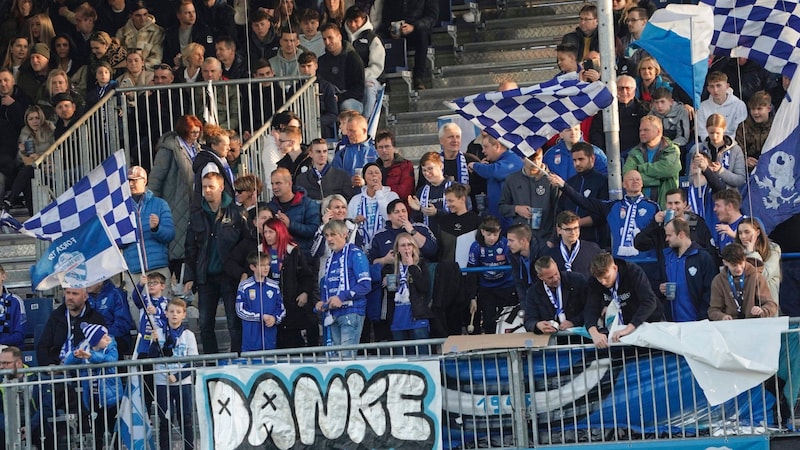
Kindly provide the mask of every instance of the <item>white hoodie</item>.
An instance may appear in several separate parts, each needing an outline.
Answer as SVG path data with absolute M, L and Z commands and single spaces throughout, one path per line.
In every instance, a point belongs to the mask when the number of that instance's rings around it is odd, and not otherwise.
M 722 115 L 726 120 L 727 124 L 725 135 L 735 137 L 738 125 L 746 119 L 748 115 L 748 110 L 746 104 L 733 94 L 733 90 L 729 87 L 726 92 L 727 96 L 725 101 L 721 105 L 714 102 L 711 97 L 702 102 L 696 116 L 698 132 L 701 141 L 707 137 L 708 133 L 705 125 L 708 117 L 715 113 Z
M 385 49 L 380 39 L 376 36 L 369 44 L 369 60 L 366 65 L 365 70 L 365 79 L 376 79 L 384 72 L 385 54 Z M 345 26 L 349 41 L 353 43 L 357 40 L 356 36 L 358 36 L 363 32 L 369 30 L 373 30 L 373 26 L 368 17 L 366 21 L 355 33 L 350 31 L 348 27 Z M 366 43 L 366 37 L 361 37 L 362 43 Z

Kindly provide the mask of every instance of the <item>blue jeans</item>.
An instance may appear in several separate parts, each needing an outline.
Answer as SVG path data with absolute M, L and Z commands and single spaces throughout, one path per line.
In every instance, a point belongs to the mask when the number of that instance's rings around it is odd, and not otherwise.
M 369 120 L 371 118 L 377 99 L 378 92 L 381 86 L 380 82 L 373 78 L 365 79 L 365 85 L 363 107 L 363 116 Z
M 350 313 L 335 317 L 334 321 L 330 328 L 331 335 L 334 345 L 351 345 L 359 343 L 363 327 L 365 316 L 354 313 Z M 352 357 L 354 353 L 351 351 L 345 351 L 342 356 Z
M 236 314 L 235 308 L 236 286 L 225 274 L 209 275 L 206 282 L 197 286 L 198 301 L 199 325 L 204 354 L 211 354 L 219 352 L 215 329 L 217 306 L 221 297 L 222 299 L 226 316 L 228 329 L 230 334 L 230 352 L 237 352 L 241 351 L 242 331 L 241 321 Z

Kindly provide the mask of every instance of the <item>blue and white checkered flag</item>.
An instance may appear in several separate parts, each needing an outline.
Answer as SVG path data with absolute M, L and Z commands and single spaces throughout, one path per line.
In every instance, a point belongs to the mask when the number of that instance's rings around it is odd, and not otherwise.
M 712 52 L 716 55 L 742 57 L 756 61 L 769 71 L 792 77 L 800 58 L 800 6 L 797 0 L 700 0 L 700 2 L 712 6 L 714 11 L 714 33 L 712 39 Z
M 612 104 L 613 96 L 603 83 L 598 81 L 590 83 L 579 80 L 577 72 L 556 77 L 538 85 L 501 92 L 491 92 L 464 97 L 446 103 L 446 105 L 497 139 L 505 146 L 526 157 L 532 154 L 554 135 L 577 124 Z
M 73 230 L 96 216 L 101 216 L 109 230 L 110 235 L 118 245 L 137 241 L 133 202 L 127 178 L 127 166 L 123 149 L 119 150 L 74 185 L 41 211 L 23 223 L 22 233 L 31 235 L 40 239 L 51 240 L 59 238 L 63 233 Z

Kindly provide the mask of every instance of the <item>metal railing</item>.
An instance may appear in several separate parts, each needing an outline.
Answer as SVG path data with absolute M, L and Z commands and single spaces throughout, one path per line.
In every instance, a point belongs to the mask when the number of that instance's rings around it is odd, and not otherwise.
M 65 366 L 22 369 L 17 372 L 2 371 L 4 403 L 8 448 L 29 448 L 30 443 L 45 438 L 45 447 L 91 448 L 91 418 L 98 417 L 97 426 L 102 426 L 106 448 L 132 447 L 132 443 L 119 438 L 120 422 L 133 423 L 133 414 L 123 406 L 106 420 L 97 405 L 80 399 L 95 384 L 120 380 L 120 386 L 141 385 L 139 390 L 122 389 L 133 403 L 144 405 L 143 411 L 152 423 L 153 441 L 184 442 L 193 441 L 197 446 L 209 431 L 198 429 L 199 414 L 209 414 L 201 405 L 208 405 L 195 397 L 189 414 L 182 417 L 164 409 L 164 391 L 156 390 L 152 378 L 175 372 L 175 363 L 193 376 L 198 385 L 199 369 L 229 366 L 281 371 L 288 365 L 314 371 L 330 363 L 346 363 L 345 368 L 338 366 L 341 373 L 373 360 L 382 365 L 406 356 L 409 362 L 437 361 L 440 369 L 441 414 L 439 419 L 442 448 L 524 448 L 586 443 L 624 443 L 630 445 L 647 441 L 707 438 L 731 438 L 742 435 L 775 436 L 795 433 L 796 416 L 794 410 L 798 389 L 792 370 L 800 361 L 799 337 L 797 328 L 783 334 L 780 381 L 776 376 L 720 405 L 710 406 L 682 356 L 667 352 L 623 345 L 603 350 L 582 343 L 574 336 L 554 336 L 548 348 L 520 348 L 441 354 L 443 340 L 433 340 L 267 351 L 238 355 L 233 353 L 179 358 L 166 358 L 93 365 Z M 16 431 L 23 422 L 31 432 L 25 442 Z M 43 405 L 35 427 L 30 420 L 37 405 Z M 345 357 L 345 350 L 356 350 L 356 356 Z M 419 349 L 434 356 L 414 356 Z M 179 400 L 190 392 L 175 392 Z M 92 376 L 78 370 L 95 369 Z
M 242 156 L 245 171 L 255 171 L 264 181 L 278 159 L 276 146 L 268 147 L 269 126 L 274 112 L 289 110 L 298 114 L 303 120 L 304 142 L 321 136 L 317 78 L 299 77 L 269 78 L 270 86 L 263 86 L 264 79 L 229 80 L 211 83 L 188 83 L 157 86 L 121 87 L 107 94 L 93 106 L 44 153 L 36 160 L 33 187 L 34 210 L 38 212 L 117 150 L 125 148 L 129 165 L 139 164 L 149 170 L 155 154 L 157 141 L 165 133 L 173 130 L 175 122 L 181 115 L 194 114 L 205 122 L 209 106 L 216 107 L 219 124 L 251 137 L 244 146 Z M 293 94 L 279 94 L 287 91 L 288 86 Z M 261 155 L 271 149 L 268 158 Z M 206 99 L 216 98 L 213 103 Z

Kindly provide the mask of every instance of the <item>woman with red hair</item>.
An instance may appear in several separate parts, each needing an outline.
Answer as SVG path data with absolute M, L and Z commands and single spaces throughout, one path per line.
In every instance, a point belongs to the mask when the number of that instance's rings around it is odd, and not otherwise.
M 181 271 L 184 255 L 184 246 L 189 219 L 194 180 L 193 162 L 200 149 L 198 140 L 203 130 L 202 122 L 194 115 L 185 115 L 176 120 L 175 131 L 164 134 L 158 142 L 158 148 L 148 181 L 148 187 L 156 197 L 164 199 L 168 204 L 172 212 L 175 230 L 175 237 L 169 247 L 170 272 L 175 275 L 177 281 L 181 283 Z
M 261 252 L 271 256 L 271 268 L 269 277 L 278 282 L 283 296 L 286 315 L 278 330 L 278 348 L 294 348 L 319 345 L 319 332 L 317 318 L 313 311 L 313 306 L 319 300 L 318 285 L 314 272 L 291 236 L 286 226 L 281 220 L 273 218 L 266 221 L 262 229 Z M 301 330 L 306 330 L 306 341 L 302 336 Z

